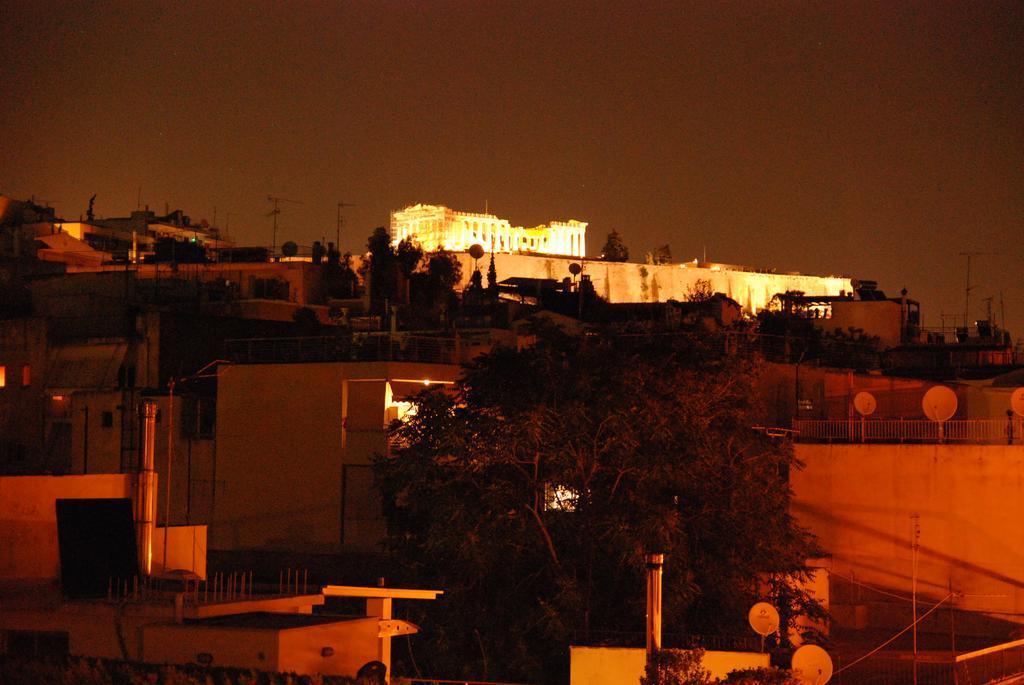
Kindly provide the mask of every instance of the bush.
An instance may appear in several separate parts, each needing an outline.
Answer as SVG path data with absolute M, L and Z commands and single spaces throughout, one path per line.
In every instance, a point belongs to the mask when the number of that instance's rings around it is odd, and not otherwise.
M 725 680 L 720 682 L 730 685 L 798 685 L 799 681 L 788 670 L 775 668 L 754 668 L 738 670 L 730 672 Z
M 640 685 L 711 685 L 712 681 L 710 674 L 702 665 L 704 650 L 699 649 L 691 650 L 666 649 L 656 652 L 652 660 L 645 668 L 644 674 L 640 680 Z

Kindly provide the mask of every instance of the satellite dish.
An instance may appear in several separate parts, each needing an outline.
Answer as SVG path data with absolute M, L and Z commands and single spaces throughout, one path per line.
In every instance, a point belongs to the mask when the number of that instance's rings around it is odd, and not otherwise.
M 833 666 L 832 659 L 826 651 L 817 645 L 808 644 L 800 647 L 793 653 L 791 667 L 798 681 L 806 685 L 824 685 L 829 682 L 833 673 Z
M 582 266 L 577 263 L 571 263 L 568 268 L 569 272 L 574 276 L 579 275 L 582 271 Z
M 292 241 L 286 241 L 281 247 L 282 254 L 287 257 L 292 257 L 296 255 L 298 250 L 298 247 L 296 243 Z
M 877 402 L 875 397 L 869 392 L 864 391 L 858 392 L 854 399 L 854 406 L 859 414 L 866 417 L 874 413 L 877 407 Z
M 954 415 L 958 406 L 958 401 L 955 392 L 946 386 L 934 386 L 927 391 L 922 400 L 922 407 L 926 416 L 933 421 L 942 422 L 946 421 Z
M 752 606 L 748 614 L 748 620 L 754 631 L 763 637 L 775 632 L 778 628 L 780 620 L 779 615 L 775 607 L 766 602 L 758 602 Z
M 474 260 L 478 260 L 483 257 L 485 252 L 483 247 L 479 244 L 474 244 L 470 246 L 468 251 L 470 255 Z
M 1010 405 L 1013 412 L 1020 416 L 1024 417 L 1024 387 L 1015 389 L 1010 398 Z

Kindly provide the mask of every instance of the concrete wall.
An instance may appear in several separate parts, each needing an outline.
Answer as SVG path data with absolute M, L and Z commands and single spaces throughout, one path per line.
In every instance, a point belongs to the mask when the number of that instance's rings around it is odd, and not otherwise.
M 832 302 L 830 319 L 813 319 L 814 325 L 827 333 L 833 333 L 838 329 L 846 334 L 850 328 L 863 330 L 866 334 L 878 337 L 884 348 L 896 347 L 901 343 L 902 331 L 903 306 L 900 302 L 888 301 L 866 301 L 853 300 Z
M 56 500 L 79 498 L 123 498 L 132 496 L 131 479 L 130 475 L 95 475 L 91 476 L 34 476 L 0 477 L 0 579 L 59 579 L 59 554 L 57 534 Z
M 5 602 L 5 610 L 0 613 L 0 630 L 17 630 L 67 632 L 69 636 L 69 653 L 76 655 L 115 659 L 143 660 L 144 656 L 143 637 L 145 626 L 158 622 L 165 622 L 173 619 L 173 604 L 138 604 L 128 603 L 120 606 L 105 602 L 54 602 L 52 606 L 35 608 L 31 610 L 19 608 L 15 602 Z M 125 640 L 123 653 L 119 634 Z
M 210 534 L 210 548 L 227 550 L 256 549 L 331 553 L 342 549 L 343 480 L 349 486 L 344 494 L 346 517 L 360 524 L 351 530 L 346 526 L 344 546 L 363 549 L 377 543 L 383 524 L 369 469 L 374 454 L 387 450 L 384 428 L 386 379 L 453 381 L 460 371 L 457 366 L 392 362 L 233 365 L 219 370 L 217 430 L 217 494 Z
M 3 461 L 5 470 L 16 471 L 25 466 L 42 463 L 39 446 L 43 441 L 42 423 L 39 418 L 44 414 L 45 402 L 42 387 L 46 366 L 46 322 L 41 317 L 0 321 L 0 366 L 4 366 L 4 387 L 0 389 L 0 457 Z M 28 366 L 28 385 L 23 384 L 23 369 Z
M 375 617 L 280 631 L 279 637 L 279 654 L 278 669 L 282 671 L 308 674 L 339 675 L 353 677 L 364 664 L 378 658 L 378 641 L 379 619 Z M 324 647 L 330 647 L 334 653 L 325 657 L 322 652 Z
M 965 595 L 956 601 L 959 608 L 979 611 L 1006 612 L 1003 619 L 1024 621 L 1024 460 L 1024 446 L 970 445 L 855 445 L 798 444 L 795 452 L 806 468 L 790 473 L 794 497 L 792 509 L 799 522 L 817 535 L 830 557 L 829 570 L 833 575 L 905 593 L 910 592 L 912 575 L 911 514 L 917 514 L 920 527 L 918 586 L 920 593 L 941 600 L 951 588 Z
M 570 685 L 622 685 L 638 683 L 644 671 L 647 652 L 642 648 L 588 647 L 570 646 Z M 702 662 L 713 678 L 724 678 L 730 671 L 750 668 L 769 667 L 769 655 L 747 652 L 730 652 L 706 651 Z
M 272 671 L 279 671 L 278 631 L 270 629 L 189 625 L 172 624 L 149 625 L 142 628 L 143 640 L 143 661 L 154 663 L 174 663 L 178 664 L 197 663 L 197 656 L 201 653 L 211 654 L 213 666 L 247 668 Z
M 173 526 L 169 528 L 159 526 L 154 528 L 153 539 L 152 571 L 155 576 L 165 571 L 186 570 L 194 572 L 202 579 L 206 579 L 207 559 L 207 526 Z M 167 563 L 164 562 L 164 540 L 167 534 Z
M 735 300 L 749 313 L 753 314 L 765 307 L 775 294 L 795 289 L 813 295 L 838 295 L 842 291 L 851 292 L 850 278 L 742 271 L 723 265 L 690 263 L 657 265 L 595 261 L 587 260 L 582 273 L 590 276 L 598 295 L 613 303 L 628 302 L 663 302 L 670 299 L 685 300 L 699 279 L 709 281 L 714 291 L 723 293 Z M 547 278 L 559 280 L 571 275 L 568 269 L 571 263 L 580 263 L 578 259 L 507 254 L 495 254 L 495 265 L 499 282 L 510 277 Z M 473 270 L 473 259 L 467 254 L 459 252 L 463 281 L 459 287 L 466 287 Z M 490 254 L 478 261 L 481 272 L 487 272 Z

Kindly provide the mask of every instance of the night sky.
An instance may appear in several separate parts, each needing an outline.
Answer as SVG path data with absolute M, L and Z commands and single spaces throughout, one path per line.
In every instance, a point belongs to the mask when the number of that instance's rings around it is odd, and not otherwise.
M 270 244 L 269 194 L 303 202 L 285 206 L 278 241 L 333 238 L 337 201 L 350 202 L 341 247 L 360 252 L 372 227 L 387 224 L 389 211 L 419 201 L 494 213 L 522 226 L 571 217 L 589 221 L 588 252 L 596 255 L 610 229 L 620 231 L 635 258 L 665 242 L 678 262 L 696 257 L 759 267 L 876 279 L 893 296 L 904 286 L 921 302 L 926 326 L 940 326 L 940 313 L 963 317 L 966 258 L 960 252 L 985 252 L 974 259 L 971 319 L 983 316 L 988 296 L 999 319 L 1001 295 L 1010 329 L 1024 336 L 1024 284 L 1021 277 L 1024 227 L 1024 2 L 702 2 L 698 3 L 464 2 L 205 2 L 60 3 L 0 1 L 0 193 L 47 202 L 68 219 L 82 215 L 93 192 L 98 216 L 125 216 L 141 201 L 162 214 L 165 204 L 227 227 L 240 243 Z

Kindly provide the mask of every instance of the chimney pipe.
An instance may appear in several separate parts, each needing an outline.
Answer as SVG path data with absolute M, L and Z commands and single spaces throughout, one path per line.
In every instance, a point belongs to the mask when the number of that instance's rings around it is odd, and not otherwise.
M 153 536 L 156 511 L 156 484 L 157 478 L 154 467 L 157 405 L 154 400 L 146 399 L 143 403 L 143 449 L 141 469 L 136 476 L 135 518 L 140 571 L 145 575 L 151 575 L 152 565 Z
M 662 639 L 662 569 L 664 561 L 664 554 L 656 553 L 646 554 L 647 582 L 646 609 L 646 644 L 647 664 L 651 663 L 655 653 L 661 649 Z

